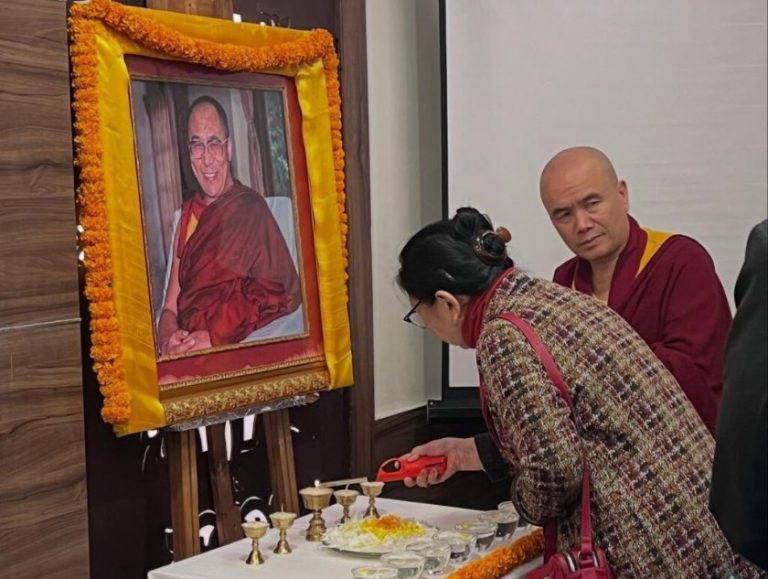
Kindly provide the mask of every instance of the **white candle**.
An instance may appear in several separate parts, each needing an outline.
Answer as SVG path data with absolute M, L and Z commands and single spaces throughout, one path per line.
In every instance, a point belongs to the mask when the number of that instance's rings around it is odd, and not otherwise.
M 269 526 L 267 523 L 262 521 L 250 521 L 241 523 L 242 528 L 247 529 L 261 529 Z
M 296 518 L 296 514 L 282 511 L 278 511 L 269 515 L 274 524 L 276 521 L 283 522 L 281 521 L 291 522 Z
M 324 487 L 308 487 L 300 490 L 300 494 L 308 496 L 329 496 L 333 493 L 332 489 Z
M 269 527 L 268 523 L 260 521 L 252 521 L 250 522 L 245 522 L 241 523 L 242 528 L 246 535 L 250 538 L 261 538 L 265 534 Z
M 361 487 L 365 490 L 379 490 L 383 488 L 385 482 L 377 481 L 367 481 L 360 483 Z
M 342 489 L 334 492 L 334 495 L 338 500 L 342 498 L 348 498 L 355 497 L 359 495 L 359 491 Z

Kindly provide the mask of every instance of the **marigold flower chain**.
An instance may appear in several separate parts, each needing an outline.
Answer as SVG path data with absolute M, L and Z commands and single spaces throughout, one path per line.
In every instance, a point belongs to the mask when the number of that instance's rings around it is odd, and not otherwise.
M 77 190 L 80 222 L 84 229 L 81 239 L 85 251 L 86 283 L 85 294 L 89 300 L 91 317 L 92 356 L 101 391 L 105 398 L 102 414 L 104 421 L 115 424 L 127 421 L 130 417 L 130 397 L 127 385 L 112 290 L 112 265 L 108 230 L 98 106 L 98 74 L 95 21 L 99 20 L 109 27 L 145 47 L 186 61 L 224 70 L 253 72 L 306 63 L 322 58 L 324 67 L 331 122 L 333 154 L 343 262 L 346 273 L 348 262 L 347 238 L 348 226 L 345 202 L 344 159 L 341 129 L 341 104 L 338 71 L 339 61 L 334 49 L 332 36 L 325 30 L 314 30 L 299 39 L 271 46 L 247 47 L 188 37 L 144 15 L 109 0 L 92 0 L 87 4 L 74 4 L 71 9 L 69 24 L 72 41 L 71 54 L 74 95 L 76 166 L 80 168 L 80 183 Z
M 480 559 L 469 563 L 461 567 L 447 576 L 446 579 L 499 579 L 514 569 L 542 554 L 544 546 L 544 539 L 542 529 L 538 529 L 526 535 L 507 546 L 499 547 Z
M 130 416 L 130 397 L 124 381 L 124 371 L 118 334 L 118 323 L 114 313 L 112 289 L 112 271 L 106 223 L 106 216 L 101 165 L 97 86 L 96 35 L 94 22 L 71 19 L 73 77 L 72 82 L 75 94 L 76 165 L 80 168 L 80 184 L 77 192 L 82 223 L 88 227 L 81 237 L 85 254 L 86 274 L 86 294 L 90 303 L 92 339 L 91 353 L 102 393 L 105 399 L 101 414 L 104 420 L 111 423 L 125 422 Z

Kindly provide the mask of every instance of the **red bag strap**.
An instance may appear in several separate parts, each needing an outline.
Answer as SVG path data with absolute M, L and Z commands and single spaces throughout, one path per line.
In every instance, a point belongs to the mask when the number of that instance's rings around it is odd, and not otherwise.
M 567 386 L 556 364 L 549 351 L 529 324 L 510 312 L 500 314 L 501 318 L 513 324 L 521 331 L 533 348 L 551 380 L 571 411 L 572 418 L 578 426 Z M 593 546 L 592 537 L 590 495 L 590 475 L 586 455 L 582 453 L 583 474 L 582 487 L 581 536 L 581 559 L 592 561 Z

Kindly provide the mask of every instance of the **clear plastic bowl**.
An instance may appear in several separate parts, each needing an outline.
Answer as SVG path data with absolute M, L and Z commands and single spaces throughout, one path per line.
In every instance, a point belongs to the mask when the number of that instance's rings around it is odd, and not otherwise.
M 507 510 L 500 510 L 490 511 L 483 513 L 479 516 L 480 520 L 497 524 L 496 536 L 502 540 L 506 540 L 511 538 L 518 526 L 520 517 L 517 511 Z
M 510 501 L 505 501 L 501 503 L 497 506 L 498 510 L 509 510 L 513 511 L 519 515 L 519 513 L 514 505 L 513 501 L 509 500 Z M 521 516 L 517 525 L 520 529 L 524 528 L 529 524 Z
M 475 521 L 473 522 L 463 522 L 456 525 L 455 529 L 460 532 L 467 533 L 473 535 L 475 539 L 474 544 L 474 549 L 479 552 L 487 551 L 493 543 L 497 529 L 497 524 L 485 521 Z
M 427 558 L 415 551 L 402 550 L 404 551 L 396 551 L 382 555 L 380 561 L 387 566 L 398 569 L 398 579 L 418 579 L 423 573 Z
M 451 553 L 450 560 L 462 563 L 468 560 L 470 554 L 476 538 L 471 534 L 457 531 L 441 531 L 436 535 L 435 540 L 449 545 L 451 549 Z
M 424 571 L 428 575 L 441 574 L 450 561 L 451 549 L 449 545 L 435 541 L 425 540 L 421 540 L 408 544 L 407 550 L 415 552 L 424 557 L 425 561 Z
M 355 579 L 398 579 L 398 570 L 392 567 L 376 566 L 360 566 L 352 569 L 352 577 Z

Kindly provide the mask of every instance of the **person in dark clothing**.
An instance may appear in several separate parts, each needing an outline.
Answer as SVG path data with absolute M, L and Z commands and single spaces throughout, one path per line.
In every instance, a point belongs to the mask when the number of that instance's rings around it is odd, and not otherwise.
M 763 221 L 751 231 L 747 245 L 745 261 L 739 275 L 735 291 L 737 310 L 729 337 L 726 353 L 722 397 L 716 432 L 716 446 L 710 500 L 710 508 L 734 550 L 768 572 L 768 285 L 768 221 Z

